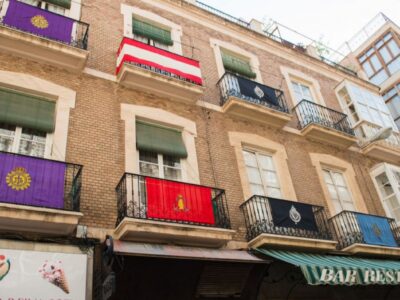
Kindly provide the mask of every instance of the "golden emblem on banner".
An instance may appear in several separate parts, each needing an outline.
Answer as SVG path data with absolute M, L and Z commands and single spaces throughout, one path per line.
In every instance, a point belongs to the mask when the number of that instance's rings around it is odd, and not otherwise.
M 176 199 L 176 203 L 175 208 L 176 211 L 185 212 L 189 211 L 188 210 L 188 208 L 186 208 L 184 196 L 183 198 L 183 195 L 179 194 L 178 195 Z
M 31 178 L 29 174 L 26 170 L 26 169 L 21 167 L 17 167 L 7 174 L 6 181 L 8 186 L 14 190 L 18 191 L 22 191 L 25 190 L 30 187 L 31 182 Z
M 49 24 L 45 17 L 41 15 L 37 15 L 33 17 L 32 16 L 31 21 L 32 25 L 38 28 L 42 29 L 46 29 L 49 25 Z
M 380 238 L 382 234 L 382 233 L 379 227 L 375 222 L 372 226 L 372 229 L 376 237 Z

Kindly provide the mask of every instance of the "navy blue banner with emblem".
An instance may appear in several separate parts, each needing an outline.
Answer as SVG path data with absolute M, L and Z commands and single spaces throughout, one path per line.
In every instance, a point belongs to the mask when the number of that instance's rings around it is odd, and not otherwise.
M 387 218 L 376 216 L 361 214 L 356 213 L 356 216 L 359 226 L 364 238 L 364 242 L 368 244 L 375 245 L 394 247 L 398 247 L 393 235 L 390 225 Z
M 312 206 L 307 204 L 300 203 L 271 198 L 268 199 L 270 205 L 273 222 L 275 226 L 283 227 L 287 227 L 307 230 L 312 231 L 318 231 L 318 229 L 314 215 Z
M 279 106 L 279 102 L 276 93 L 281 93 L 281 92 L 253 81 L 241 77 L 237 77 L 238 82 L 240 89 L 240 93 L 243 95 L 262 102 L 266 102 L 270 104 L 275 106 Z

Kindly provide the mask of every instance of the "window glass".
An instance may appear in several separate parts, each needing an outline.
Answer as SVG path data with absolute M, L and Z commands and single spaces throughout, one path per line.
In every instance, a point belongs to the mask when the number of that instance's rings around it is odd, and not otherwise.
M 367 61 L 362 64 L 364 70 L 366 74 L 369 78 L 374 74 L 374 72 L 369 62 L 370 61 Z
M 388 65 L 389 72 L 392 74 L 393 74 L 400 70 L 400 56 L 397 58 L 392 62 Z
M 379 53 L 380 53 L 382 57 L 386 64 L 387 63 L 388 63 L 392 58 L 387 48 L 386 47 L 382 47 L 379 51 Z
M 378 187 L 378 191 L 380 198 L 384 205 L 389 217 L 395 218 L 398 223 L 400 220 L 400 202 L 395 192 L 395 188 L 398 192 L 400 184 L 400 173 L 392 169 L 393 174 L 395 187 L 394 188 L 391 181 L 388 175 L 385 171 L 374 178 L 376 182 Z
M 249 183 L 251 188 L 251 192 L 255 195 L 262 195 L 272 197 L 281 198 L 281 193 L 280 186 L 277 174 L 274 165 L 273 161 L 272 156 L 267 155 L 260 153 L 251 151 L 243 150 L 243 153 L 246 166 Z
M 396 56 L 399 54 L 400 54 L 400 50 L 397 44 L 394 40 L 391 40 L 388 44 L 388 46 L 390 49 L 393 55 Z
M 181 177 L 181 162 L 179 158 L 171 156 L 165 155 L 163 155 L 164 174 L 164 178 L 174 180 L 179 180 Z
M 299 102 L 303 100 L 307 100 L 313 102 L 314 102 L 314 100 L 312 96 L 311 90 L 309 86 L 296 82 L 293 81 L 292 83 L 293 91 L 294 91 L 297 102 Z
M 45 148 L 46 142 L 46 133 L 35 130 L 32 130 L 23 128 L 20 140 L 19 149 L 19 153 L 21 154 L 39 157 L 44 157 Z
M 167 155 L 157 154 L 159 153 L 144 151 L 139 151 L 139 164 L 140 174 L 148 176 L 163 178 L 171 180 L 181 180 L 182 174 L 181 162 L 179 158 Z
M 0 124 L 0 151 L 4 151 L 11 152 L 13 147 L 15 131 L 15 126 L 9 126 L 5 124 Z
M 353 201 L 350 193 L 347 186 L 343 173 L 327 169 L 324 169 L 323 172 L 324 179 L 332 202 L 334 206 L 337 214 L 343 210 L 347 210 L 354 211 L 355 209 Z
M 62 7 L 51 4 L 46 4 L 46 9 L 57 14 L 64 15 L 65 15 L 66 9 Z
M 376 54 L 375 54 L 371 56 L 370 61 L 372 65 L 375 70 L 376 71 L 377 71 L 382 68 L 382 66 Z
M 383 69 L 375 75 L 370 79 L 372 83 L 377 84 L 375 85 L 380 85 L 382 83 L 388 78 L 388 73 L 387 75 L 386 70 Z
M 140 174 L 149 176 L 158 177 L 159 177 L 158 154 L 156 153 L 144 151 L 139 151 L 139 164 Z

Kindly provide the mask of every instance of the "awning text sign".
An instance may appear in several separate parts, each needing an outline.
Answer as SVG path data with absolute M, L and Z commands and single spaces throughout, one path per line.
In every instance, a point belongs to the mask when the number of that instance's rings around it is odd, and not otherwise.
M 324 268 L 321 273 L 320 280 L 321 284 L 338 285 L 356 285 L 358 284 L 363 285 L 374 284 L 391 285 L 395 285 L 400 284 L 400 270 L 381 270 L 377 269 L 353 270 L 335 270 L 332 268 Z

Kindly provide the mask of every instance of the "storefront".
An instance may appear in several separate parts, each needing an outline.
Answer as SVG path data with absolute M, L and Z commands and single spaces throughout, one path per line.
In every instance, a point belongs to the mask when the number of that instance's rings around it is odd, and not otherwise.
M 268 261 L 256 257 L 246 251 L 213 249 L 127 242 L 117 241 L 110 243 L 105 252 L 105 265 L 103 269 L 103 300 L 110 299 L 157 299 L 170 300 L 207 299 L 256 299 L 257 289 L 267 267 Z M 115 285 L 109 283 L 111 277 L 115 275 Z
M 93 252 L 91 247 L 79 247 L 78 245 L 54 243 L 43 243 L 27 241 L 19 241 L 2 239 L 0 242 L 0 300 L 32 299 L 49 300 L 59 299 L 66 300 L 81 300 L 92 299 Z
M 372 259 L 349 256 L 325 255 L 276 250 L 258 249 L 256 251 L 267 259 L 272 260 L 261 285 L 258 299 L 263 300 L 293 299 L 324 300 L 348 299 L 379 300 L 400 299 L 400 261 L 387 259 Z

